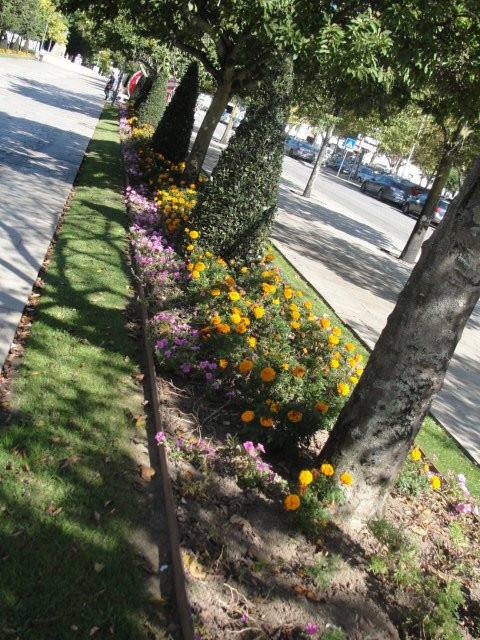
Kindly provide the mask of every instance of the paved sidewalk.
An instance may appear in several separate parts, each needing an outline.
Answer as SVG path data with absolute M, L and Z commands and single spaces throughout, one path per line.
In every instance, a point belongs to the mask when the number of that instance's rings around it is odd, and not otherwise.
M 279 210 L 272 236 L 275 245 L 320 294 L 346 324 L 350 326 L 369 347 L 373 348 L 411 271 L 411 266 L 397 260 L 381 250 L 362 233 L 356 237 L 352 234 L 351 213 L 343 209 L 334 201 L 323 196 L 304 199 L 282 183 L 279 198 Z M 480 387 L 480 305 L 477 305 L 469 320 L 450 364 L 444 386 L 433 402 L 432 413 L 465 449 L 480 463 L 480 441 L 478 391 Z
M 0 368 L 7 354 L 24 306 L 43 260 L 65 202 L 103 106 L 103 80 L 88 70 L 64 60 L 47 56 L 43 63 L 32 60 L 0 58 Z

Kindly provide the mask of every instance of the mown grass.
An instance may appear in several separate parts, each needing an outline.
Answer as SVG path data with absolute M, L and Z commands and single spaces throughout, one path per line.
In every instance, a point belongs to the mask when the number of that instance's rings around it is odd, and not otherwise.
M 431 417 L 427 416 L 417 437 L 416 441 L 428 457 L 435 465 L 441 473 L 445 473 L 450 470 L 457 474 L 463 473 L 467 479 L 468 488 L 476 498 L 480 500 L 480 468 L 468 458 L 450 435 Z M 325 302 L 318 293 L 297 271 L 284 257 L 278 250 L 274 248 L 275 261 L 292 285 L 302 289 L 312 302 L 314 311 L 318 316 L 326 313 L 333 319 L 337 325 L 342 327 L 346 336 L 358 346 L 358 351 L 368 358 L 369 350 L 345 326 L 335 313 Z
M 24 357 L 12 383 L 12 421 L 0 431 L 0 637 L 38 640 L 93 637 L 129 640 L 150 637 L 146 630 L 155 614 L 148 601 L 144 577 L 131 539 L 143 528 L 134 483 L 135 476 L 134 462 L 128 450 L 128 437 L 134 429 L 131 415 L 141 415 L 143 398 L 133 380 L 135 369 L 133 347 L 127 332 L 125 311 L 130 301 L 128 273 L 124 261 L 126 246 L 125 214 L 121 191 L 121 168 L 116 110 L 106 107 L 87 153 L 74 199 L 64 221 L 45 280 L 45 288 Z

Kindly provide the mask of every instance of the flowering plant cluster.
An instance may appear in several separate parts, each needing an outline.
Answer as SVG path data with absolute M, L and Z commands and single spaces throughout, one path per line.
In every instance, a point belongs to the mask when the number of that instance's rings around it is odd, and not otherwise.
M 150 306 L 150 334 L 159 363 L 173 372 L 201 381 L 212 392 L 233 398 L 238 405 L 239 427 L 245 434 L 268 443 L 271 447 L 292 449 L 308 441 L 317 430 L 330 428 L 349 394 L 363 372 L 363 357 L 352 343 L 343 339 L 342 332 L 327 316 L 318 317 L 302 291 L 290 286 L 274 262 L 274 256 L 268 252 L 260 261 L 244 264 L 232 260 L 227 262 L 204 247 L 199 232 L 191 225 L 191 213 L 196 201 L 198 186 L 183 179 L 184 163 L 172 166 L 149 147 L 140 133 L 135 131 L 135 121 L 122 116 L 122 128 L 131 135 L 124 149 L 125 166 L 131 175 L 141 174 L 144 182 L 126 190 L 126 199 L 135 215 L 130 231 L 134 250 L 134 258 L 146 289 Z
M 279 475 L 275 473 L 270 465 L 262 459 L 262 454 L 266 454 L 263 444 L 259 443 L 256 445 L 251 441 L 246 441 L 237 449 L 241 452 L 239 456 L 234 456 L 232 460 L 236 466 L 240 485 L 245 488 L 250 488 L 257 487 L 264 488 L 274 485 L 280 488 L 285 488 L 286 483 Z
M 197 467 L 203 467 L 207 466 L 209 461 L 215 457 L 215 451 L 208 442 L 202 439 L 190 438 L 178 438 L 174 445 L 169 443 L 164 432 L 157 432 L 155 439 L 159 445 L 166 446 L 172 455 L 181 457 L 187 460 Z

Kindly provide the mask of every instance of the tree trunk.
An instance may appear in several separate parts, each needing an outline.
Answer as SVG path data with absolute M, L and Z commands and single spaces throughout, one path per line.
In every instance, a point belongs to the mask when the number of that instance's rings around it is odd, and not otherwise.
M 186 173 L 191 179 L 196 179 L 199 175 L 215 129 L 228 102 L 232 92 L 232 81 L 224 81 L 218 85 L 210 106 L 198 131 L 193 145 L 187 160 Z
M 235 102 L 229 121 L 226 127 L 221 139 L 220 140 L 221 143 L 226 144 L 228 143 L 229 138 L 234 122 L 235 119 L 239 110 L 238 104 Z
M 326 133 L 321 145 L 319 153 L 316 160 L 312 171 L 306 186 L 302 195 L 306 198 L 310 197 L 314 185 L 320 170 L 321 165 L 325 156 L 329 141 L 333 133 L 335 126 L 333 123 L 327 129 Z
M 381 516 L 386 500 L 435 395 L 442 386 L 447 368 L 464 327 L 480 296 L 480 156 L 475 162 L 461 191 L 448 210 L 443 222 L 435 233 L 424 245 L 419 262 L 414 268 L 380 337 L 357 387 L 342 411 L 321 455 L 321 459 L 333 463 L 337 474 L 347 471 L 353 476 L 353 484 L 345 489 L 346 502 L 334 514 L 335 521 L 355 529 L 367 520 Z
M 438 164 L 434 181 L 428 195 L 427 199 L 417 220 L 413 230 L 399 258 L 410 264 L 414 264 L 431 221 L 436 206 L 448 179 L 449 173 L 453 162 L 453 158 L 450 148 L 444 152 L 444 153 Z

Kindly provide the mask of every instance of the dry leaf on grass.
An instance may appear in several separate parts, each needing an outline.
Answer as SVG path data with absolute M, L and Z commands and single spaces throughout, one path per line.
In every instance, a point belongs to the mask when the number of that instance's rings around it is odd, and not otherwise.
M 208 578 L 208 574 L 202 564 L 195 559 L 187 553 L 182 554 L 182 560 L 185 567 L 193 578 L 201 580 L 205 580 Z
M 143 415 L 143 416 L 138 417 L 136 420 L 135 425 L 137 428 L 141 428 L 145 427 L 146 423 L 147 417 Z
M 79 462 L 80 457 L 78 456 L 73 456 L 59 460 L 59 466 L 61 470 L 63 470 Z
M 143 480 L 150 481 L 153 476 L 154 476 L 156 472 L 155 471 L 152 467 L 144 465 L 139 465 L 139 469 L 140 475 Z

